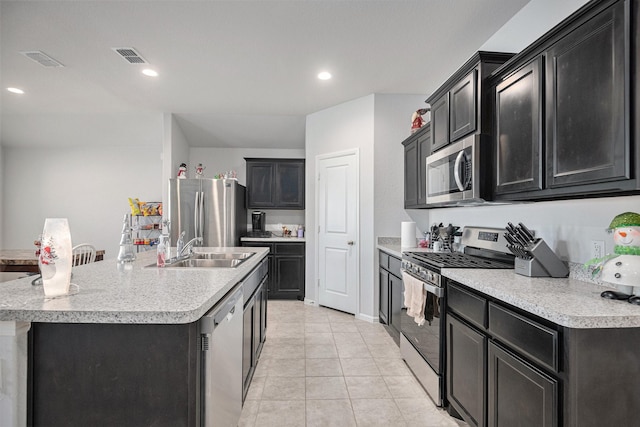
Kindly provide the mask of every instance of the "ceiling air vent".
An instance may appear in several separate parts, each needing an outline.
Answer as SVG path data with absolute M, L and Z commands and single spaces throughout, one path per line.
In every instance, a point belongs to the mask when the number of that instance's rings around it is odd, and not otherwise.
M 115 52 L 119 54 L 124 60 L 131 64 L 146 64 L 148 63 L 134 48 L 130 47 L 122 47 L 118 48 L 112 48 Z
M 64 65 L 51 57 L 40 51 L 21 51 L 20 53 L 30 59 L 36 62 L 45 67 L 64 67 Z

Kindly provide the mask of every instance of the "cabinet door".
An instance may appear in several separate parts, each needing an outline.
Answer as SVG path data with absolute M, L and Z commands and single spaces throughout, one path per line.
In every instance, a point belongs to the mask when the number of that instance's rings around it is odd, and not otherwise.
M 443 147 L 449 143 L 449 93 L 446 93 L 431 106 L 431 141 L 430 154 Z
M 252 299 L 245 305 L 243 315 L 243 335 L 242 366 L 243 394 L 243 400 L 246 395 L 251 381 L 254 363 L 253 338 L 254 333 L 253 328 L 254 322 L 253 318 L 254 314 L 254 300 Z
M 304 162 L 296 161 L 298 162 L 281 162 L 277 164 L 276 177 L 276 206 L 280 208 L 291 209 L 304 209 L 305 204 L 304 195 L 304 180 L 305 168 Z
M 260 339 L 263 344 L 266 340 L 267 318 L 267 308 L 268 290 L 267 286 L 268 282 L 268 277 L 267 277 L 261 287 L 260 292 L 261 313 L 260 332 Z
M 475 69 L 457 83 L 450 92 L 449 140 L 453 142 L 475 131 L 477 120 L 477 70 Z
M 419 207 L 426 205 L 426 157 L 430 155 L 431 143 L 431 134 L 429 129 L 427 129 L 426 133 L 418 137 L 417 146 L 418 144 L 418 156 L 417 187 L 417 203 Z M 426 126 L 431 127 L 428 123 Z
M 398 335 L 398 340 L 401 327 L 401 321 L 403 302 L 403 283 L 402 279 L 391 274 L 389 276 L 389 283 L 391 300 L 390 305 L 390 325 L 394 328 Z
M 389 277 L 389 273 L 380 267 L 379 272 L 379 284 L 380 288 L 379 290 L 380 294 L 379 299 L 379 317 L 381 322 L 388 325 L 390 324 L 390 319 L 389 315 L 390 307 L 390 298 Z
M 519 426 L 524 427 L 556 427 L 558 423 L 558 382 L 529 364 L 507 352 L 493 342 L 490 341 L 488 357 L 489 361 L 488 376 L 488 426 L 495 427 Z
M 251 162 L 247 161 L 247 207 L 251 209 L 254 208 L 272 208 L 276 206 L 275 162 Z
M 273 287 L 273 292 L 269 293 L 270 298 L 295 299 L 304 299 L 304 275 L 305 271 L 304 264 L 304 257 L 294 256 L 284 256 L 278 255 L 274 257 L 275 267 L 275 275 Z
M 404 151 L 404 171 L 405 189 L 404 200 L 405 208 L 415 207 L 418 203 L 418 145 L 417 140 L 414 140 L 405 146 Z
M 449 402 L 470 426 L 479 427 L 486 425 L 486 361 L 487 337 L 477 331 L 448 313 L 446 322 L 447 330 L 446 334 L 447 346 L 447 393 Z
M 252 346 L 253 354 L 252 367 L 254 370 L 257 365 L 258 358 L 262 349 L 262 344 L 260 332 L 261 332 L 262 307 L 261 300 L 261 288 L 259 287 L 253 297 L 254 301 L 253 325 Z
M 620 1 L 573 31 L 547 50 L 546 83 L 547 130 L 546 136 L 547 161 L 546 166 L 547 186 L 552 188 L 581 184 L 628 179 L 630 172 L 628 121 L 629 107 L 628 62 L 625 58 L 625 2 Z
M 500 83 L 496 88 L 496 136 L 495 145 L 496 149 L 495 178 L 494 194 L 501 194 L 542 189 L 542 89 L 540 77 L 541 63 L 542 59 L 538 58 Z

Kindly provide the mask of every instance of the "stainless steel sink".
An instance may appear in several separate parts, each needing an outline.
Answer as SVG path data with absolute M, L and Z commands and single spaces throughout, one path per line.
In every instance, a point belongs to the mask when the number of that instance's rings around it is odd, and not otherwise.
M 234 268 L 242 263 L 247 259 L 197 259 L 191 258 L 166 265 L 165 268 Z
M 229 253 L 207 252 L 194 252 L 191 259 L 200 259 L 204 260 L 208 259 L 215 260 L 231 260 L 235 259 L 244 260 L 249 258 L 255 254 L 255 252 L 241 252 Z
M 255 255 L 255 252 L 194 252 L 190 258 L 166 264 L 164 268 L 169 269 L 175 268 L 186 269 L 217 268 L 236 268 L 252 256 Z M 149 265 L 143 268 L 156 268 L 155 264 Z

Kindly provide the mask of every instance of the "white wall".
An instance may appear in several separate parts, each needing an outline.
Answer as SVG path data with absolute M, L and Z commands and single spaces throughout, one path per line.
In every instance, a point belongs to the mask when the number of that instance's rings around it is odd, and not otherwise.
M 404 209 L 404 151 L 401 142 L 410 136 L 411 118 L 412 113 L 418 109 L 425 107 L 425 95 L 399 95 L 375 94 L 375 111 L 374 138 L 375 144 L 374 171 L 374 182 L 375 194 L 374 207 L 375 211 L 374 226 L 374 236 L 398 236 L 400 232 L 400 223 L 411 219 Z M 428 119 L 429 114 L 423 118 Z
M 360 240 L 358 244 L 360 260 L 359 278 L 360 282 L 359 312 L 355 315 L 374 316 L 378 313 L 372 312 L 373 274 L 373 220 L 374 216 L 373 207 L 373 178 L 374 95 L 369 95 L 307 116 L 306 123 L 306 221 L 307 231 L 306 260 L 306 300 L 318 301 L 317 276 L 316 233 L 311 232 L 317 228 L 316 217 L 316 159 L 318 155 L 344 151 L 351 149 L 359 149 L 360 211 Z
M 162 165 L 161 186 L 163 206 L 168 206 L 168 179 L 177 177 L 177 173 L 180 163 L 189 163 L 189 153 L 190 149 L 189 144 L 181 129 L 175 116 L 171 113 L 164 113 L 162 125 L 162 151 L 161 155 Z M 163 214 L 166 220 L 167 209 L 164 209 Z M 191 171 L 192 175 L 195 172 Z
M 136 197 L 144 201 L 158 201 L 161 197 L 160 129 L 158 129 L 157 146 L 143 146 L 79 147 L 50 149 L 40 148 L 20 148 L 4 147 L 3 179 L 5 184 L 3 226 L 4 239 L 3 249 L 33 249 L 33 240 L 42 230 L 45 217 L 68 217 L 74 244 L 86 242 L 94 244 L 97 248 L 106 250 L 106 257 L 111 258 L 117 255 L 123 215 L 130 211 L 127 198 Z
M 358 316 L 364 319 L 377 320 L 377 274 L 376 237 L 383 235 L 399 235 L 400 221 L 409 219 L 403 208 L 403 150 L 400 142 L 410 135 L 411 116 L 414 111 L 425 106 L 423 95 L 384 95 L 376 94 L 353 100 L 307 116 L 306 141 L 307 174 L 306 185 L 306 222 L 308 230 L 315 230 L 317 226 L 315 219 L 316 212 L 315 163 L 318 155 L 344 151 L 350 149 L 359 149 L 360 211 L 359 220 L 360 224 L 358 245 L 360 260 L 360 287 Z M 307 233 L 306 299 L 317 301 L 316 233 Z
M 217 148 L 191 147 L 189 158 L 189 173 L 193 176 L 195 166 L 200 162 L 206 168 L 204 172 L 205 177 L 212 177 L 226 171 L 236 171 L 239 183 L 246 186 L 246 163 L 244 158 L 305 158 L 305 149 L 267 149 L 245 148 Z M 268 230 L 281 233 L 280 224 L 288 226 L 291 230 L 294 225 L 305 225 L 305 212 L 301 210 L 264 210 Z M 248 210 L 247 224 L 250 224 L 251 210 Z
M 6 215 L 4 211 L 4 172 L 3 172 L 6 168 L 4 161 L 4 149 L 0 142 L 0 248 L 4 248 L 4 230 L 6 219 Z M 1 119 L 0 121 L 0 135 L 1 133 Z

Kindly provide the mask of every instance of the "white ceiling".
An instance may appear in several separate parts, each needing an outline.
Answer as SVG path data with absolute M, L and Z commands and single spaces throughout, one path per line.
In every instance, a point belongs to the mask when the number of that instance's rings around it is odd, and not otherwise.
M 0 129 L 3 146 L 42 146 L 125 143 L 158 144 L 162 137 L 162 113 L 173 112 L 191 147 L 304 148 L 305 115 L 372 93 L 429 94 L 530 0 L 405 0 L 176 1 L 0 1 L 0 6 Z M 142 65 L 130 65 L 110 48 L 133 47 L 161 74 L 155 79 L 141 75 Z M 18 53 L 26 50 L 40 50 L 64 64 L 65 68 L 45 68 Z M 320 70 L 329 70 L 335 78 L 322 82 L 315 77 Z M 21 87 L 27 92 L 19 97 L 6 91 L 9 86 Z

